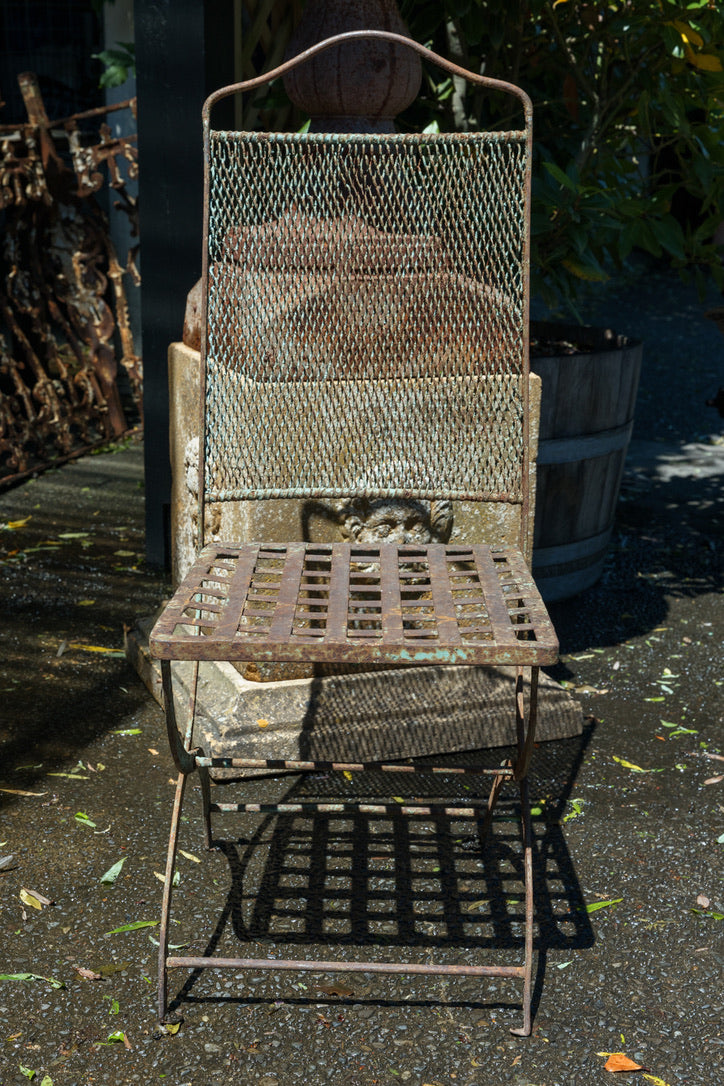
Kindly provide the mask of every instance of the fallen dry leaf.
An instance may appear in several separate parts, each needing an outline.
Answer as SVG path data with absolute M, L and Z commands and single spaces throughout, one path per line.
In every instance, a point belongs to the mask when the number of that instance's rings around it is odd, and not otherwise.
M 634 763 L 614 755 L 612 755 L 613 760 L 622 766 L 634 772 L 643 773 L 649 772 L 651 771 L 641 767 Z
M 197 856 L 183 849 L 179 849 L 179 853 L 191 861 L 198 863 L 202 862 Z
M 40 797 L 45 795 L 48 793 L 46 792 L 39 793 L 16 789 L 0 788 L 0 792 L 10 794 L 28 797 Z
M 643 1070 L 642 1065 L 639 1065 L 622 1053 L 612 1053 L 608 1058 L 603 1068 L 610 1072 L 630 1072 Z
M 52 901 L 40 893 L 36 891 L 29 890 L 25 888 L 21 888 L 19 895 L 21 901 L 28 906 L 40 910 L 45 906 L 51 905 Z
M 713 785 L 722 782 L 724 779 L 724 774 L 720 775 L 709 778 L 702 783 L 705 785 Z
M 349 997 L 353 995 L 353 990 L 342 985 L 335 984 L 327 985 L 319 984 L 317 986 L 317 990 L 331 996 L 337 996 L 343 998 Z
M 89 980 L 100 980 L 104 979 L 101 973 L 96 972 L 90 969 L 73 965 L 72 967 L 82 979 Z
M 708 908 L 710 904 L 710 900 L 707 896 L 703 894 L 699 894 L 696 899 L 697 903 L 704 908 Z
M 77 650 L 92 653 L 97 653 L 115 656 L 120 656 L 125 655 L 121 649 L 80 642 L 71 642 L 67 645 L 69 649 Z M 96 601 L 86 601 L 90 605 Z M 84 602 L 80 601 L 79 605 Z
M 49 906 L 54 904 L 54 900 L 48 898 L 39 892 L 32 889 L 31 893 L 40 901 L 43 906 Z

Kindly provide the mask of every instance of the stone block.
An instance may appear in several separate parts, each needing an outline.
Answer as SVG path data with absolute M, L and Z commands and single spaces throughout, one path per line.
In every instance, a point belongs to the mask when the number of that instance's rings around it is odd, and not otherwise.
M 266 682 L 248 681 L 229 663 L 201 663 L 196 686 L 197 710 L 196 740 L 208 755 L 301 760 L 376 761 L 511 745 L 515 743 L 513 669 L 427 666 L 379 671 L 356 670 L 352 672 Z M 541 741 L 578 736 L 582 729 L 582 709 L 563 688 L 546 676 L 541 674 L 537 736 Z M 160 665 L 149 657 L 147 640 L 153 620 L 149 619 L 127 635 L 126 652 L 154 696 L 161 702 Z M 194 683 L 194 663 L 173 663 L 179 725 L 185 727 Z M 218 777 L 239 775 L 232 771 L 215 771 Z
M 518 543 L 520 507 L 497 502 L 409 503 L 390 502 L 369 503 L 361 519 L 359 507 L 348 503 L 285 499 L 212 503 L 206 509 L 206 538 L 245 541 L 286 542 L 294 539 L 328 543 L 353 534 L 362 542 L 384 537 L 407 542 L 421 542 L 438 539 L 455 543 Z M 196 554 L 198 533 L 198 430 L 200 415 L 200 352 L 179 342 L 169 347 L 170 435 L 173 484 L 171 521 L 173 577 L 175 583 L 182 579 Z M 535 458 L 537 450 L 540 401 L 540 380 L 535 374 L 530 377 L 530 510 L 527 557 L 532 553 L 533 514 L 535 497 Z

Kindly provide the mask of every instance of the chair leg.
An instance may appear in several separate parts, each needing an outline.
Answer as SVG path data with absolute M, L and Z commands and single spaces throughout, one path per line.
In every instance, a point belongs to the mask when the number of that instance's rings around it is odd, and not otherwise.
M 480 828 L 480 836 L 483 841 L 488 834 L 492 821 L 494 811 L 502 785 L 506 781 L 510 779 L 510 763 L 508 763 L 505 772 L 494 777 L 488 799 L 487 807 Z
M 532 850 L 533 842 L 528 775 L 528 769 L 533 749 L 536 723 L 537 703 L 538 668 L 531 668 L 530 694 L 526 721 L 524 699 L 523 668 L 518 667 L 516 677 L 515 705 L 517 744 L 517 759 L 514 773 L 519 783 L 521 810 L 521 827 L 524 856 L 525 915 L 525 947 L 523 1009 L 523 1026 L 511 1029 L 511 1033 L 520 1036 L 529 1036 L 531 1032 L 531 1017 L 534 907 Z
M 532 988 L 534 907 L 532 847 L 533 842 L 528 780 L 526 776 L 519 783 L 521 807 L 521 825 L 524 853 L 525 917 L 525 950 L 523 1000 L 523 1027 L 511 1028 L 510 1032 L 514 1035 L 528 1037 L 531 1033 L 531 1010 Z
M 213 845 L 211 828 L 210 805 L 211 801 L 210 790 L 210 777 L 208 769 L 205 767 L 198 768 L 200 786 L 202 795 L 202 811 L 204 826 L 204 841 L 206 849 L 211 849 Z
M 163 1025 L 167 1016 L 167 971 L 166 964 L 168 953 L 168 934 L 175 863 L 178 844 L 178 833 L 187 775 L 180 772 L 177 780 L 168 846 L 159 937 L 158 990 L 158 1004 L 159 1020 Z

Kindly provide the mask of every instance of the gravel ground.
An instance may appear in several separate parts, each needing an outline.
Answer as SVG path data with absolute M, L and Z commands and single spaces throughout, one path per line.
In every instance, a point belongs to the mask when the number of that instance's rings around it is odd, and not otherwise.
M 86 458 L 0 496 L 0 590 L 5 621 L 0 629 L 0 857 L 13 856 L 0 870 L 1 971 L 0 990 L 0 1084 L 52 1081 L 53 1086 L 138 1082 L 219 1086 L 231 1083 L 447 1086 L 585 1086 L 610 1080 L 602 1053 L 623 1052 L 646 1069 L 634 1077 L 669 1086 L 711 1086 L 724 1080 L 721 1000 L 724 959 L 724 748 L 722 724 L 722 425 L 704 401 L 723 380 L 724 340 L 700 318 L 700 303 L 663 273 L 651 273 L 610 299 L 598 318 L 647 341 L 637 426 L 608 567 L 601 583 L 576 599 L 552 607 L 564 654 L 555 676 L 575 689 L 588 719 L 581 739 L 540 745 L 533 783 L 539 888 L 535 1031 L 530 1039 L 512 1038 L 507 1027 L 520 1024 L 519 987 L 511 982 L 341 974 L 171 974 L 171 992 L 184 1021 L 175 1036 L 161 1033 L 155 1020 L 155 925 L 112 934 L 117 927 L 158 919 L 165 836 L 173 791 L 161 713 L 121 655 L 123 624 L 154 611 L 169 585 L 143 565 L 142 455 L 138 445 Z M 227 819 L 216 824 L 222 848 L 203 851 L 197 796 L 186 805 L 173 940 L 203 953 L 210 939 L 221 954 L 245 938 L 253 955 L 311 956 L 366 957 L 399 953 L 400 960 L 519 962 L 522 942 L 520 865 L 513 794 L 503 803 L 492 839 L 483 848 L 467 824 L 392 819 Z M 253 785 L 259 795 L 351 792 L 348 780 L 287 778 Z M 100 880 L 121 859 L 123 866 L 112 884 Z

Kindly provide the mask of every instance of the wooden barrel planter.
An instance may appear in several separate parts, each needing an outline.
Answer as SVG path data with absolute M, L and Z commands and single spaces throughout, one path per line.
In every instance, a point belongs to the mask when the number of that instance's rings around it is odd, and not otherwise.
M 542 389 L 533 557 L 533 573 L 544 599 L 549 602 L 570 597 L 593 585 L 601 575 L 611 533 L 628 444 L 631 435 L 642 353 L 642 343 L 599 329 L 534 321 L 531 332 L 533 342 L 549 345 L 554 354 L 542 355 L 532 352 L 531 369 L 541 377 Z

